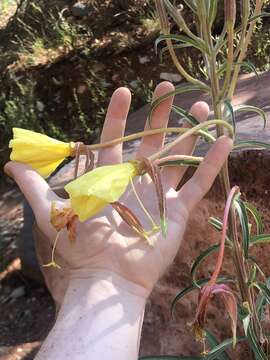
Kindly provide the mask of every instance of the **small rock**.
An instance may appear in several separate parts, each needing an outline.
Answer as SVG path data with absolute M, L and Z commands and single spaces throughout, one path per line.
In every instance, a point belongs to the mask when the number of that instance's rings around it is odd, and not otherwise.
M 150 62 L 150 60 L 148 56 L 139 56 L 138 59 L 139 57 L 139 62 L 140 64 L 144 64 Z
M 43 112 L 45 107 L 44 103 L 43 103 L 40 101 L 36 101 L 36 105 L 37 109 L 39 112 Z
M 25 295 L 25 290 L 24 286 L 19 286 L 21 287 L 16 288 L 11 292 L 10 297 L 12 299 L 16 299 L 21 297 Z
M 80 85 L 77 90 L 78 95 L 79 94 L 83 94 L 87 89 L 88 88 L 84 85 Z
M 11 236 L 6 236 L 2 238 L 1 236 L 1 241 L 5 244 L 6 244 L 10 243 L 13 239 L 13 237 Z
M 175 83 L 181 82 L 182 78 L 179 74 L 175 73 L 167 73 L 164 72 L 160 73 L 160 79 L 169 81 Z
M 80 2 L 76 2 L 71 8 L 72 15 L 76 17 L 83 17 L 88 15 L 90 11 L 90 8 L 85 4 Z

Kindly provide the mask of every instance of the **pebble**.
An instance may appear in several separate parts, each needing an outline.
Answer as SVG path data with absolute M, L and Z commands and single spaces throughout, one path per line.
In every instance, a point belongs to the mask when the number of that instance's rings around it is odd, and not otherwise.
M 36 101 L 36 107 L 39 112 L 43 112 L 45 108 L 45 107 L 44 103 L 40 101 Z
M 148 56 L 139 56 L 138 59 L 139 57 L 139 62 L 140 64 L 144 64 L 150 62 L 150 60 Z
M 179 74 L 175 73 L 169 73 L 163 72 L 161 73 L 160 74 L 160 79 L 169 81 L 174 83 L 178 83 L 181 82 L 182 78 Z
M 80 2 L 76 2 L 71 8 L 72 15 L 76 17 L 83 17 L 88 15 L 90 11 L 90 8 L 85 4 Z

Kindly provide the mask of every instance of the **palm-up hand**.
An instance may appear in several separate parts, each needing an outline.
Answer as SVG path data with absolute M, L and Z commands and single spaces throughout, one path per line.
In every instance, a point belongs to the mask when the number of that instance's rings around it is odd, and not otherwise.
M 140 291 L 147 296 L 160 276 L 174 259 L 182 239 L 188 217 L 192 210 L 209 189 L 227 157 L 232 147 L 232 141 L 226 137 L 221 137 L 212 147 L 191 179 L 178 192 L 174 190 L 184 174 L 184 169 L 177 167 L 167 167 L 162 170 L 162 179 L 167 201 L 168 231 L 167 238 L 163 238 L 161 232 L 156 233 L 153 237 L 154 246 L 149 246 L 146 240 L 142 238 L 126 225 L 115 210 L 111 206 L 107 206 L 104 211 L 82 223 L 77 220 L 76 227 L 77 236 L 75 244 L 71 244 L 68 240 L 67 230 L 62 230 L 57 245 L 57 250 L 61 257 L 65 260 L 71 276 L 83 277 L 92 276 L 112 276 L 123 282 L 122 286 L 134 287 L 135 291 Z M 56 237 L 56 232 L 50 223 L 50 214 L 52 201 L 56 202 L 56 208 L 69 207 L 69 200 L 60 199 L 49 187 L 46 181 L 28 166 L 14 162 L 9 162 L 5 167 L 5 171 L 14 178 L 29 202 L 34 212 L 38 226 L 48 237 L 52 245 Z M 101 143 L 123 136 L 131 98 L 129 90 L 125 88 L 119 88 L 113 95 L 108 110 L 101 137 Z M 158 224 L 159 220 L 156 194 L 152 183 L 147 176 L 134 179 L 136 189 L 145 206 Z M 164 134 L 143 137 L 135 158 L 147 157 L 163 147 L 164 143 Z M 147 231 L 152 227 L 141 209 L 133 192 L 130 187 L 120 200 L 125 205 L 135 213 Z M 122 162 L 122 144 L 100 150 L 98 156 L 98 166 L 118 163 Z M 173 98 L 169 98 L 158 106 L 154 112 L 152 119 L 152 127 L 158 128 L 167 126 Z M 192 136 L 174 148 L 171 154 L 191 154 L 195 145 L 196 137 Z M 209 111 L 208 106 L 201 102 L 195 104 L 190 111 L 200 121 L 206 121 Z M 171 83 L 165 82 L 156 87 L 154 99 L 174 89 Z

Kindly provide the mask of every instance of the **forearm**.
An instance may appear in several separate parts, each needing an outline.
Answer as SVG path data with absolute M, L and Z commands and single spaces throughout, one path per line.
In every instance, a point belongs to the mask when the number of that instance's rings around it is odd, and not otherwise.
M 137 360 L 145 305 L 145 297 L 130 292 L 131 287 L 127 291 L 121 283 L 122 279 L 114 275 L 112 280 L 103 276 L 98 278 L 94 277 L 82 279 L 73 279 L 71 280 L 56 322 L 53 328 L 49 334 L 35 360 L 40 360 L 55 359 L 60 360 L 64 359 L 81 360 L 85 359 L 98 360 L 102 359 L 115 360 Z

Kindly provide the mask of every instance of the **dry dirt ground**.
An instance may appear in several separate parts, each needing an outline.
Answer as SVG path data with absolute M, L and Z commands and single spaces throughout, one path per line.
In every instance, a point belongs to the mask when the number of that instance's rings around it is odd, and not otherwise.
M 2 191 L 0 202 L 0 232 L 2 248 L 0 250 L 0 264 L 0 356 L 0 360 L 32 359 L 54 321 L 54 305 L 45 287 L 26 278 L 20 270 L 20 261 L 17 256 L 16 240 L 20 235 L 20 230 L 22 226 L 22 199 L 20 194 L 14 186 L 10 184 L 10 189 Z M 184 241 L 173 265 L 167 272 L 155 288 L 148 302 L 142 336 L 141 355 L 160 354 L 183 355 L 199 354 L 202 349 L 200 345 L 195 342 L 188 326 L 194 314 L 197 294 L 193 294 L 178 305 L 175 319 L 170 318 L 170 303 L 177 292 L 190 284 L 190 270 L 192 262 L 197 255 L 210 244 L 218 242 L 217 234 L 207 225 L 207 219 L 210 215 L 221 216 L 223 205 L 219 196 L 218 184 L 216 184 L 210 195 L 203 201 L 192 216 Z M 234 155 L 231 161 L 232 175 L 232 182 L 241 186 L 243 192 L 247 199 L 254 201 L 263 214 L 266 225 L 266 231 L 270 231 L 269 202 L 270 181 L 269 164 L 269 153 L 265 151 L 252 151 Z M 270 73 L 265 73 L 259 81 L 250 76 L 244 76 L 239 85 L 235 103 L 246 102 L 263 107 L 268 112 Z M 220 304 L 216 303 L 209 311 L 209 325 L 220 338 L 230 335 L 228 320 Z M 270 138 L 269 124 L 264 134 L 261 130 L 261 125 L 258 118 L 253 118 L 245 125 L 246 117 L 240 117 L 239 122 L 240 137 L 247 136 L 251 138 Z M 143 126 L 142 119 L 148 111 L 145 107 L 130 116 L 128 132 L 136 131 Z M 258 248 L 255 254 L 262 262 L 262 266 L 269 274 L 268 246 Z M 199 94 L 192 94 L 187 96 L 177 97 L 176 102 L 187 109 L 197 99 L 204 98 Z M 201 276 L 209 275 L 213 269 L 213 260 L 203 266 L 200 272 Z M 248 354 L 243 346 L 237 350 L 243 355 L 234 355 L 232 359 L 248 359 Z M 232 266 L 228 255 L 223 268 L 224 273 L 231 273 Z M 126 152 L 130 153 L 135 144 L 126 147 Z M 178 118 L 172 117 L 172 124 L 178 124 Z

